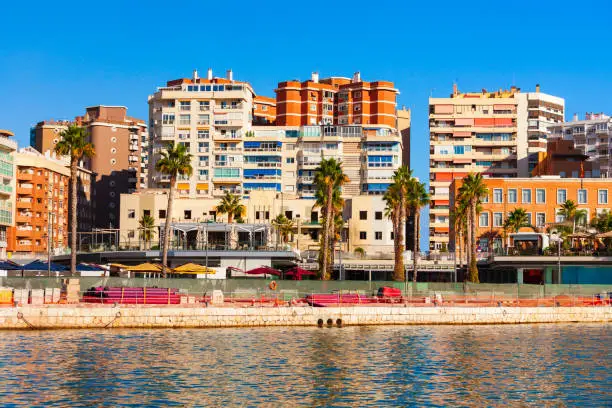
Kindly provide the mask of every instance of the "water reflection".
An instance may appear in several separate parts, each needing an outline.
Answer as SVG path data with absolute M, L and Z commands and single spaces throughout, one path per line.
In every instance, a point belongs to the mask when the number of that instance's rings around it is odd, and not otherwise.
M 611 362 L 612 331 L 608 325 L 535 325 L 531 326 L 450 326 L 352 327 L 340 329 L 294 328 L 189 330 L 160 330 L 20 332 L 3 332 L 0 341 L 0 399 L 2 405 L 87 406 L 232 406 L 239 405 L 306 406 L 377 406 L 384 405 L 452 406 L 563 405 L 611 406 L 609 366 Z

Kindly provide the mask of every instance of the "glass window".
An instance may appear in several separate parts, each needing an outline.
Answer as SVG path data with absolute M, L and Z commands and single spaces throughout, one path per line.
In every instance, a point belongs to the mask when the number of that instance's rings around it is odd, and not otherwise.
M 360 220 L 367 220 L 367 211 L 360 211 Z
M 465 152 L 465 147 L 463 146 L 454 146 L 454 154 L 464 154 Z
M 359 235 L 360 240 L 365 240 L 367 239 L 367 235 L 366 231 L 361 231 L 360 230 Z
M 536 189 L 536 203 L 540 204 L 544 204 L 546 201 L 546 190 L 544 189 Z
M 382 211 L 376 211 L 375 214 L 375 219 L 377 220 L 381 220 L 383 219 L 383 215 Z
M 376 231 L 375 234 L 375 240 L 382 240 L 382 231 Z
M 494 213 L 493 216 L 493 226 L 496 227 L 502 227 L 503 225 L 503 214 L 501 213 Z
M 517 203 L 517 189 L 509 189 L 508 192 L 508 203 Z
M 532 225 L 532 213 L 528 213 L 530 212 L 526 213 L 527 217 L 527 224 Z
M 135 218 L 135 213 L 136 215 L 135 209 L 128 209 L 128 218 L 132 218 L 131 219 Z
M 536 227 L 544 227 L 546 222 L 546 218 L 545 213 L 537 213 L 536 216 Z
M 186 115 L 179 115 L 179 125 L 190 125 L 190 115 L 188 114 L 184 114 Z
M 608 204 L 608 190 L 602 189 L 598 191 L 598 204 Z
M 529 189 L 522 189 L 522 203 L 531 203 L 531 190 Z
M 502 189 L 493 189 L 493 202 L 496 203 L 502 203 L 503 201 L 503 193 Z
M 488 227 L 489 225 L 489 220 L 488 213 L 483 212 L 483 213 L 480 214 L 479 219 L 479 226 L 482 227 Z
M 586 204 L 587 202 L 587 190 L 585 189 L 579 189 L 578 192 L 578 204 Z
M 557 202 L 558 204 L 562 204 L 566 202 L 564 201 L 567 201 L 567 190 L 565 189 L 558 189 L 557 192 Z
M 555 218 L 555 222 L 558 223 L 566 222 L 565 221 L 565 216 L 558 213 L 559 210 L 557 210 Z
M 572 178 L 578 178 L 578 171 L 572 171 Z

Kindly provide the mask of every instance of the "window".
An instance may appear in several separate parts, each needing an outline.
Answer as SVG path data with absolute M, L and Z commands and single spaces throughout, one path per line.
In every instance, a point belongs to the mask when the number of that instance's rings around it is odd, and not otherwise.
M 586 204 L 587 202 L 587 190 L 585 189 L 579 189 L 578 192 L 578 204 Z
M 367 220 L 367 211 L 360 211 L 360 220 Z
M 578 178 L 578 171 L 572 171 L 572 178 Z
M 561 214 L 559 214 L 559 209 L 557 209 L 555 214 L 555 222 L 557 223 L 561 223 L 565 222 L 565 216 Z
M 501 213 L 494 213 L 493 216 L 493 226 L 496 227 L 502 227 L 503 225 L 503 214 Z
M 508 192 L 508 203 L 517 203 L 517 189 L 509 189 Z
M 382 220 L 383 213 L 380 211 L 376 211 L 375 214 L 375 219 L 378 220 Z
M 360 231 L 359 234 L 359 239 L 362 240 L 366 240 L 367 238 L 367 232 L 365 231 Z
M 608 204 L 608 190 L 604 189 L 600 189 L 599 191 L 598 189 L 598 204 Z
M 481 196 L 481 203 L 489 203 L 489 198 L 488 194 Z
M 150 210 L 143 210 L 143 216 L 148 216 L 146 217 L 150 216 Z
M 291 157 L 287 158 L 286 157 L 286 162 L 287 164 L 291 164 L 295 163 L 295 158 Z
M 357 112 L 361 110 L 361 104 L 355 104 L 354 107 L 354 111 L 356 111 Z
M 158 217 L 161 219 L 165 219 L 166 217 L 166 210 L 159 210 L 158 213 Z
M 480 214 L 479 219 L 479 226 L 482 227 L 488 227 L 489 225 L 489 218 L 488 213 L 483 212 L 483 213 Z
M 136 214 L 136 213 L 135 209 L 128 209 L 128 218 L 133 219 L 135 218 Z
M 557 202 L 558 204 L 562 204 L 566 202 L 567 200 L 567 190 L 565 189 L 557 189 Z
M 546 222 L 546 218 L 545 213 L 537 213 L 536 216 L 536 227 L 544 227 Z
M 394 240 L 394 234 L 392 230 L 390 233 L 390 239 L 393 240 Z
M 191 105 L 190 101 L 180 101 L 180 103 L 179 107 L 181 111 L 188 111 L 191 109 Z
M 565 171 L 561 171 L 560 170 L 559 175 L 561 178 L 565 178 L 566 177 L 566 173 Z
M 546 203 L 546 190 L 544 189 L 536 189 L 536 203 L 538 204 L 542 204 Z
M 382 231 L 376 231 L 375 234 L 375 240 L 382 240 Z
M 316 110 L 316 105 L 314 104 L 310 104 L 309 107 L 310 111 L 315 112 L 316 112 L 317 108 Z
M 493 189 L 493 202 L 496 203 L 502 203 L 503 201 L 503 193 L 502 189 Z
M 528 213 L 530 212 L 526 213 L 527 219 L 527 224 L 532 225 L 532 213 Z
M 191 219 L 191 210 L 184 210 L 184 219 L 188 220 Z
M 527 204 L 531 203 L 531 190 L 529 189 L 522 189 L 522 203 L 527 203 Z
M 191 115 L 187 114 L 183 115 L 179 115 L 179 125 L 190 125 L 191 121 L 190 120 Z

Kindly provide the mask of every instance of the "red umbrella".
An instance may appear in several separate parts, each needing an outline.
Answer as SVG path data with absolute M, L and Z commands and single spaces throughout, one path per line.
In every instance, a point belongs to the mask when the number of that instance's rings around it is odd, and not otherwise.
M 305 276 L 317 276 L 317 273 L 314 271 L 310 271 L 296 266 L 288 270 L 285 274 L 286 277 L 294 277 L 294 280 L 301 280 Z
M 275 269 L 268 266 L 261 266 L 245 272 L 247 273 L 245 274 L 254 275 L 260 275 L 265 274 L 278 276 L 282 275 L 280 271 Z

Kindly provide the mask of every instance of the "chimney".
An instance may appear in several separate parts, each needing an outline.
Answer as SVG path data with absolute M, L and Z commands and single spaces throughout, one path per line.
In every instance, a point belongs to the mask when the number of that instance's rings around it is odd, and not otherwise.
M 573 120 L 574 122 L 578 121 L 578 114 L 576 113 L 575 112 L 573 116 Z
M 536 84 L 535 91 L 537 93 L 541 92 L 540 91 L 540 84 Z
M 226 79 L 232 81 L 233 81 L 233 73 L 231 69 L 230 69 L 226 71 Z
M 317 83 L 319 82 L 319 76 L 318 72 L 312 72 L 311 75 L 311 81 Z
M 358 71 L 353 74 L 353 78 L 352 82 L 355 83 L 361 82 L 360 72 Z
M 195 82 L 199 79 L 198 74 L 198 73 L 197 69 L 194 69 L 193 72 L 193 81 Z
M 207 74 L 207 78 L 208 80 L 212 80 L 213 78 L 213 73 L 212 68 L 208 68 Z
M 458 94 L 458 87 L 456 83 L 453 83 L 453 96 L 457 96 Z

